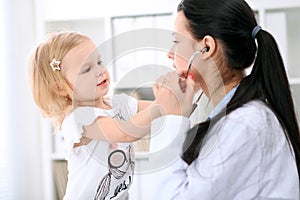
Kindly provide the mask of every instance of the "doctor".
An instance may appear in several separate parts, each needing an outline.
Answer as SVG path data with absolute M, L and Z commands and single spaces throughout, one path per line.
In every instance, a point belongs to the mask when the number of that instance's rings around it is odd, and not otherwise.
M 179 134 L 167 147 L 169 152 L 174 152 L 180 148 L 181 153 L 165 166 L 155 177 L 156 183 L 150 189 L 154 195 L 153 199 L 166 200 L 174 199 L 187 200 L 219 200 L 274 199 L 299 199 L 300 141 L 298 126 L 288 81 L 283 62 L 276 43 L 272 35 L 258 26 L 253 11 L 244 0 L 184 0 L 179 5 L 175 23 L 174 44 L 168 55 L 173 60 L 174 66 L 183 79 L 189 76 L 195 80 L 195 90 L 202 90 L 209 99 L 214 108 L 208 119 L 190 129 L 188 117 L 175 115 L 165 117 L 164 126 L 158 131 L 160 135 L 166 135 Z M 164 82 L 163 87 L 171 87 L 173 83 L 169 75 L 160 78 L 157 82 Z M 160 90 L 162 84 L 157 84 L 155 95 L 162 95 L 165 90 Z M 152 152 L 162 145 L 153 140 L 151 144 Z M 254 64 L 250 74 L 246 75 L 245 69 Z M 179 84 L 190 88 L 189 81 Z M 190 57 L 194 58 L 187 61 Z

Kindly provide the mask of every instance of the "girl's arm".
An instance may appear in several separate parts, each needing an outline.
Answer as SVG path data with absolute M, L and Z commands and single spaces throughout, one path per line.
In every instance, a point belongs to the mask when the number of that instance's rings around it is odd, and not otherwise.
M 91 139 L 102 140 L 108 141 L 113 143 L 120 142 L 130 142 L 135 141 L 143 137 L 147 134 L 150 133 L 150 129 L 151 121 L 156 118 L 162 116 L 162 112 L 161 107 L 156 101 L 150 102 L 139 102 L 138 108 L 139 112 L 131 117 L 128 121 L 124 121 L 108 117 L 98 117 L 92 124 L 88 126 L 84 126 L 84 136 Z
M 192 103 L 194 92 L 194 83 L 189 77 L 187 80 L 187 88 L 183 93 L 178 83 L 179 77 L 176 72 L 171 72 L 166 75 L 159 78 L 155 90 L 155 94 L 156 100 L 151 103 L 143 101 L 139 102 L 138 108 L 139 112 L 131 117 L 128 121 L 123 121 L 107 117 L 98 117 L 95 122 L 88 126 L 84 126 L 84 136 L 92 139 L 109 141 L 113 143 L 120 142 L 131 142 L 139 139 L 150 133 L 151 125 L 151 121 L 163 115 L 181 115 L 188 116 L 191 111 Z
M 139 100 L 138 103 L 138 112 L 142 111 L 143 110 L 147 107 L 152 103 L 153 103 L 153 101 L 143 100 Z

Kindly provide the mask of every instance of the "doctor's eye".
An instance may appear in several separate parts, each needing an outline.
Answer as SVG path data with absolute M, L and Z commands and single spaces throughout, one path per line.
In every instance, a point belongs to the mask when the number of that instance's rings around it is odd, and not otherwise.
M 97 60 L 97 65 L 101 65 L 102 63 L 102 61 L 100 59 L 98 62 Z

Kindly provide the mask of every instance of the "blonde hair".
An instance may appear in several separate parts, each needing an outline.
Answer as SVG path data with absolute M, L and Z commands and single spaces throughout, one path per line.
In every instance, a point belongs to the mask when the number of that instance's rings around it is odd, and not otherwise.
M 31 88 L 34 100 L 43 115 L 51 120 L 54 126 L 59 129 L 65 116 L 72 108 L 72 104 L 73 104 L 71 96 L 73 91 L 68 82 L 59 70 L 53 71 L 50 64 L 54 57 L 57 60 L 62 61 L 67 53 L 73 48 L 86 41 L 89 39 L 87 36 L 77 32 L 70 31 L 58 32 L 50 34 L 47 40 L 38 45 L 31 57 L 29 65 L 30 73 L 29 71 Z M 64 96 L 61 91 L 66 91 Z

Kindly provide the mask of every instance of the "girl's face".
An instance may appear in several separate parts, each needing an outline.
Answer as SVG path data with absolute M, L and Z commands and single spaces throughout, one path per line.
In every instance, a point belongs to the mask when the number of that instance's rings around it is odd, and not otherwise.
M 66 78 L 73 89 L 73 100 L 80 105 L 95 105 L 95 102 L 102 101 L 102 97 L 108 93 L 109 89 L 110 79 L 109 74 L 103 64 L 99 53 L 95 45 L 91 40 L 88 40 L 83 42 L 79 45 L 70 50 L 66 55 L 62 61 L 62 72 Z

